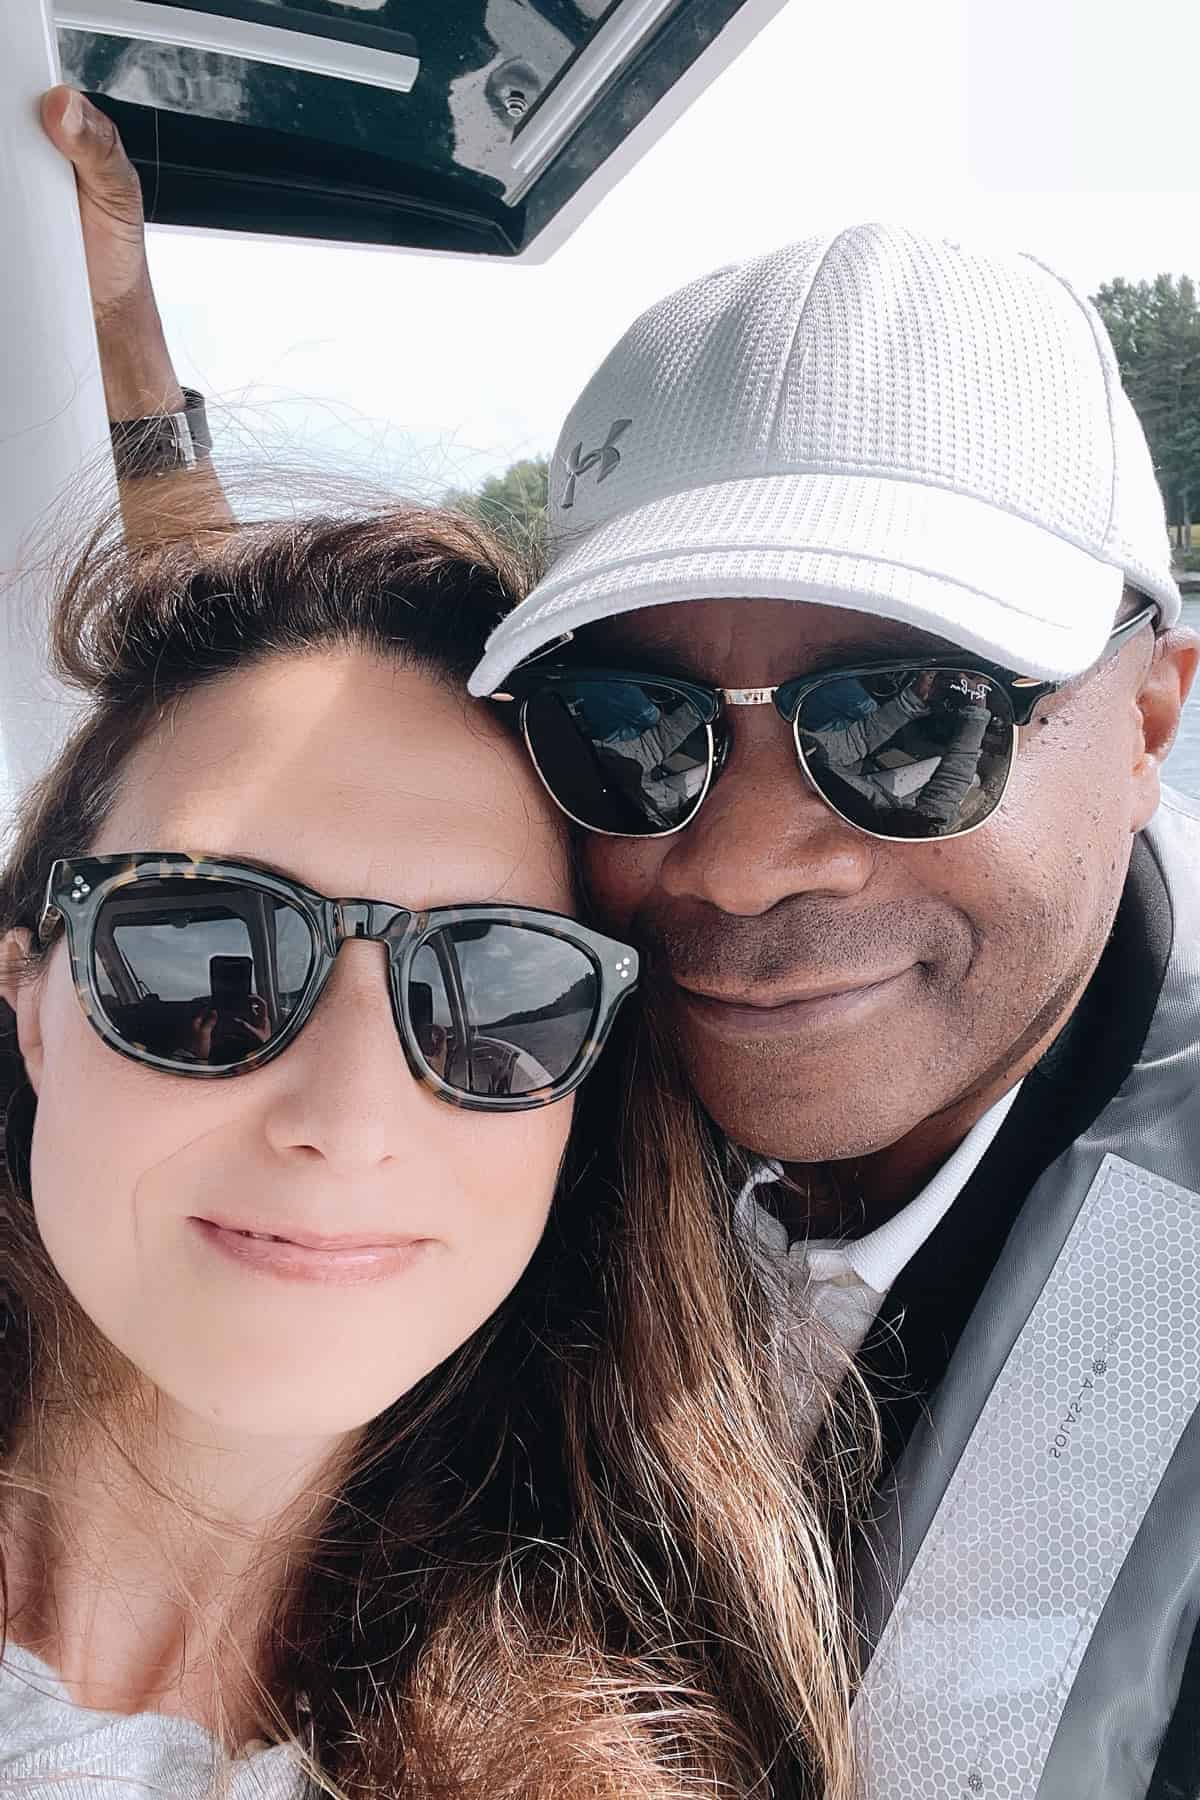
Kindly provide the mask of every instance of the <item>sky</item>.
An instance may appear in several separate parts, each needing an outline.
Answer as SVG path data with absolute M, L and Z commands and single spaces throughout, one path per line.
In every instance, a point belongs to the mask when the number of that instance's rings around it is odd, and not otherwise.
M 881 217 L 980 239 L 1002 239 L 1039 253 L 1088 290 L 1116 274 L 1138 279 L 1166 269 L 1200 275 L 1200 139 L 1192 90 L 1200 60 L 1200 8 L 1189 0 L 957 0 L 791 0 L 543 266 L 513 267 L 354 247 L 253 241 L 231 235 L 153 229 L 151 266 L 181 379 L 206 392 L 220 443 L 314 468 L 362 473 L 391 488 L 428 498 L 551 448 L 572 398 L 630 321 L 654 300 L 703 271 L 836 226 Z

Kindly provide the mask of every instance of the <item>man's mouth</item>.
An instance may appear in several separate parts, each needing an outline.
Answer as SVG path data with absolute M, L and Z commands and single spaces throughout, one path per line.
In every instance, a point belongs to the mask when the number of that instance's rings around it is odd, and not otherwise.
M 917 973 L 918 965 L 910 962 L 904 968 L 868 977 L 846 976 L 804 988 L 724 990 L 704 989 L 677 980 L 673 985 L 675 995 L 689 1016 L 706 1028 L 737 1037 L 787 1036 L 857 1018 L 898 999 L 905 984 Z

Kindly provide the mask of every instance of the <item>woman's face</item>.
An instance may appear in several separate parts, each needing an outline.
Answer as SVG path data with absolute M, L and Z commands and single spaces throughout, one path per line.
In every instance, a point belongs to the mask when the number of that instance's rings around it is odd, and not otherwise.
M 465 1341 L 514 1287 L 542 1234 L 570 1124 L 570 1102 L 516 1114 L 477 1114 L 442 1102 L 412 1078 L 391 1016 L 382 944 L 346 942 L 310 1022 L 276 1060 L 238 1080 L 202 1082 L 141 1067 L 108 1049 L 83 1018 L 60 939 L 41 977 L 16 993 L 22 1049 L 38 1101 L 32 1163 L 33 1201 L 43 1241 L 69 1288 L 102 1332 L 176 1404 L 231 1432 L 320 1438 L 351 1430 L 377 1415 Z M 410 908 L 493 901 L 572 911 L 564 836 L 522 753 L 488 714 L 426 675 L 359 652 L 271 661 L 188 697 L 130 759 L 117 804 L 93 851 L 174 850 L 263 860 L 328 895 L 391 899 Z M 284 1279 L 230 1258 L 196 1220 L 214 1215 L 299 1224 L 318 1237 L 372 1233 L 418 1240 L 388 1275 L 353 1285 Z

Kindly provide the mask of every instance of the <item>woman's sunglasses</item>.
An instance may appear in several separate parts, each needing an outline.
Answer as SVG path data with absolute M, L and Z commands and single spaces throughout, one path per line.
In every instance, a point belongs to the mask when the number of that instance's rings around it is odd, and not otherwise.
M 950 655 L 873 662 L 795 678 L 777 687 L 721 690 L 683 679 L 613 669 L 532 664 L 516 671 L 496 700 L 519 703 L 521 728 L 536 770 L 554 801 L 577 824 L 606 836 L 661 837 L 680 831 L 693 820 L 729 755 L 725 708 L 771 703 L 792 730 L 801 770 L 823 801 L 844 821 L 877 839 L 904 841 L 962 836 L 982 826 L 1000 804 L 1015 762 L 1018 726 L 1029 723 L 1037 703 L 1064 684 L 1015 675 L 996 664 Z M 1156 614 L 1150 605 L 1112 631 L 1104 656 L 1111 654 Z
M 414 911 L 378 899 L 331 899 L 259 864 L 174 854 L 131 853 L 56 861 L 51 871 L 38 936 L 44 945 L 64 923 L 72 977 L 85 1014 L 106 1045 L 137 1062 L 176 1074 L 209 1079 L 250 1073 L 282 1052 L 310 1018 L 346 938 L 367 939 L 385 945 L 392 1013 L 413 1076 L 450 1104 L 479 1111 L 520 1111 L 549 1104 L 570 1094 L 594 1066 L 619 1007 L 638 980 L 637 952 L 554 912 L 490 905 L 470 905 Z

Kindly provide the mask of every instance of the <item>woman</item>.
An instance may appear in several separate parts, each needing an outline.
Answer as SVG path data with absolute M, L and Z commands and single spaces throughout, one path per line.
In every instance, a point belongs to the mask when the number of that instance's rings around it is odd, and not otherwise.
M 567 846 L 518 746 L 462 689 L 516 575 L 480 530 L 437 514 L 399 511 L 373 519 L 221 529 L 147 550 L 96 544 L 67 587 L 56 618 L 57 664 L 89 696 L 88 716 L 25 809 L 0 889 L 8 1043 L 0 1342 L 0 1532 L 6 1648 L 0 1667 L 0 1774 L 33 1795 L 105 1792 L 96 1775 L 122 1776 L 125 1792 L 286 1796 L 592 1797 L 847 1794 L 846 1661 L 818 1497 L 798 1468 L 764 1293 L 711 1168 L 703 1130 L 659 1051 L 636 1040 L 570 1102 L 635 974 L 634 953 L 573 923 Z

